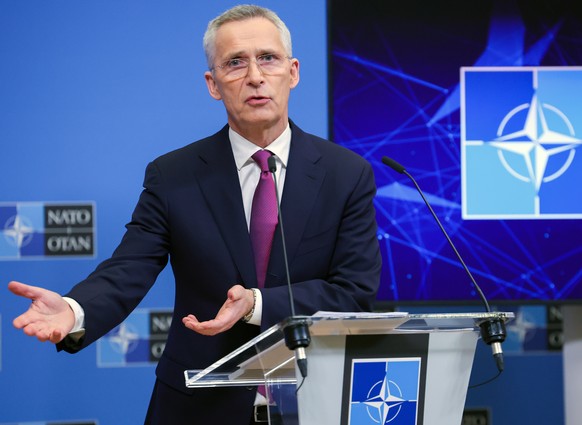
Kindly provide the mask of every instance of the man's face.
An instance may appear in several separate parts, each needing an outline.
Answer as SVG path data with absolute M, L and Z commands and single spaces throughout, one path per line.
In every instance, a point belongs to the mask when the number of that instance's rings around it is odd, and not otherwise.
M 208 90 L 213 98 L 223 101 L 227 111 L 229 125 L 240 134 L 248 138 L 258 133 L 273 132 L 277 137 L 288 124 L 288 102 L 291 89 L 297 85 L 299 80 L 299 62 L 295 59 L 286 59 L 287 54 L 284 48 L 279 32 L 271 22 L 263 18 L 254 18 L 247 20 L 227 23 L 220 27 L 216 35 L 214 71 L 205 73 Z M 236 58 L 251 60 L 249 66 L 242 76 L 233 77 L 226 69 L 217 66 Z M 283 59 L 281 66 L 274 70 L 263 71 L 257 64 L 256 59 L 264 54 L 273 54 Z

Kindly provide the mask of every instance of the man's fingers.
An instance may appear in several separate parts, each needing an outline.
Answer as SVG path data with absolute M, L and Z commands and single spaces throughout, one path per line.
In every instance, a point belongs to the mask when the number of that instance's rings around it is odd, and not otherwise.
M 11 281 L 8 285 L 9 290 L 15 294 L 15 295 L 22 296 L 29 299 L 34 299 L 39 297 L 41 293 L 39 288 L 21 283 L 16 281 Z
M 32 336 L 43 342 L 48 341 L 55 343 L 62 341 L 74 324 L 74 313 L 60 295 L 52 291 L 15 281 L 11 281 L 8 285 L 9 290 L 16 295 L 31 299 L 33 302 L 26 312 L 15 318 L 12 322 L 14 327 L 23 331 L 25 335 Z
M 232 301 L 235 301 L 243 297 L 247 289 L 240 285 L 235 285 L 228 290 L 227 294 L 227 298 Z
M 198 319 L 193 315 L 188 315 L 182 319 L 183 324 L 188 328 L 196 331 L 196 328 L 199 323 Z
M 17 317 L 13 320 L 13 324 L 15 328 L 21 329 L 31 324 L 44 323 L 47 319 L 43 314 L 31 308 L 29 308 L 26 312 Z
M 11 281 L 8 285 L 8 289 L 13 293 L 17 295 L 24 296 L 24 292 L 26 291 L 26 285 L 22 283 L 15 281 Z
M 39 324 L 35 323 L 30 323 L 23 327 L 22 329 L 25 334 L 29 336 L 35 336 L 41 340 L 46 340 L 49 334 L 45 327 Z
M 64 335 L 63 334 L 60 330 L 57 329 L 50 333 L 50 334 L 48 338 L 49 341 L 55 344 L 58 343 L 64 339 Z
M 44 342 L 49 341 L 53 343 L 58 343 L 64 338 L 63 333 L 60 329 L 51 328 L 45 324 L 37 323 L 32 323 L 23 327 L 23 332 L 27 335 L 36 337 L 39 341 Z
M 51 333 L 49 331 L 45 330 L 41 330 L 37 332 L 33 335 L 41 342 L 45 342 L 50 340 Z
M 21 329 L 37 321 L 38 319 L 37 313 L 29 309 L 28 311 L 15 318 L 13 321 L 13 326 L 18 329 Z
M 182 319 L 182 320 L 184 324 L 189 323 L 197 323 L 198 321 L 198 320 L 195 315 L 190 314 Z
M 59 327 L 58 323 L 55 323 L 50 320 L 47 320 L 36 312 L 31 310 L 19 316 L 13 320 L 13 326 L 18 329 L 21 329 L 26 335 L 35 337 L 42 342 L 49 341 L 56 343 L 60 342 L 64 337 L 66 333 Z
M 220 320 L 214 319 L 202 322 L 199 322 L 194 316 L 190 315 L 182 319 L 184 325 L 189 329 L 206 336 L 212 336 L 231 328 L 228 326 Z
M 18 329 L 22 329 L 24 327 L 28 324 L 28 321 L 21 316 L 19 316 L 13 320 L 13 326 Z
M 251 292 L 240 285 L 235 285 L 227 291 L 227 299 L 214 319 L 201 322 L 193 315 L 188 315 L 181 320 L 187 328 L 203 335 L 212 336 L 228 330 L 246 313 L 242 310 L 249 310 L 245 308 L 245 297 Z

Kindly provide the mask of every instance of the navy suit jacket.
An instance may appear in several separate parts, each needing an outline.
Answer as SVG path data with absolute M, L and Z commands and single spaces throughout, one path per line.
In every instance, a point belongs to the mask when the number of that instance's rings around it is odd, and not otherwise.
M 211 337 L 200 335 L 184 327 L 180 318 L 193 313 L 202 321 L 214 318 L 226 298 L 227 290 L 237 283 L 249 288 L 257 286 L 252 250 L 243 208 L 240 185 L 226 127 L 216 134 L 160 157 L 149 164 L 145 174 L 144 188 L 122 241 L 110 259 L 106 260 L 85 280 L 73 288 L 67 295 L 80 303 L 86 313 L 84 338 L 76 345 L 67 340 L 60 344 L 60 348 L 70 352 L 78 351 L 96 340 L 123 321 L 140 302 L 169 260 L 175 277 L 175 298 L 174 315 L 165 350 L 156 370 L 158 379 L 179 392 L 192 394 L 199 390 L 185 389 L 183 372 L 187 369 L 203 369 L 260 333 L 259 327 L 240 322 L 227 332 Z M 340 311 L 371 310 L 378 287 L 381 263 L 373 203 L 376 188 L 370 164 L 349 150 L 304 132 L 291 122 L 292 135 L 289 158 L 281 204 L 291 279 L 297 315 L 310 315 L 319 310 Z M 281 237 L 277 230 L 273 246 L 263 296 L 262 330 L 290 315 Z M 239 397 L 242 418 L 251 411 L 253 392 L 245 390 L 248 395 Z M 194 402 L 202 410 L 209 402 L 202 399 Z M 236 409 L 230 400 L 228 410 Z

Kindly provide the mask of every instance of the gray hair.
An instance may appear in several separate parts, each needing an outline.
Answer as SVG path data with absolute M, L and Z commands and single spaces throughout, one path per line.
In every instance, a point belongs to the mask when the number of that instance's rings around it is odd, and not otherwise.
M 203 38 L 203 45 L 209 69 L 213 67 L 215 52 L 215 42 L 217 30 L 223 25 L 229 22 L 242 21 L 254 18 L 263 18 L 268 20 L 275 25 L 280 34 L 283 45 L 286 51 L 286 55 L 292 57 L 292 44 L 290 31 L 285 24 L 276 13 L 266 8 L 254 5 L 247 5 L 242 5 L 236 6 L 226 11 L 209 22 L 208 26 Z

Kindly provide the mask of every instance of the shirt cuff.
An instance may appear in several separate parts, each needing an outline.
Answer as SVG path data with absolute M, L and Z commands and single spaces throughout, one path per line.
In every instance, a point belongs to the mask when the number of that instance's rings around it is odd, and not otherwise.
M 67 297 L 62 298 L 68 303 L 74 314 L 75 318 L 75 323 L 72 330 L 71 329 L 70 334 L 72 334 L 80 331 L 84 331 L 84 324 L 85 326 L 84 320 L 85 314 L 83 309 L 77 301 L 71 298 Z
M 251 317 L 247 323 L 254 325 L 260 326 L 261 325 L 262 317 L 262 295 L 260 290 L 255 288 L 252 289 L 255 293 L 256 298 L 255 300 L 255 304 L 253 313 Z

